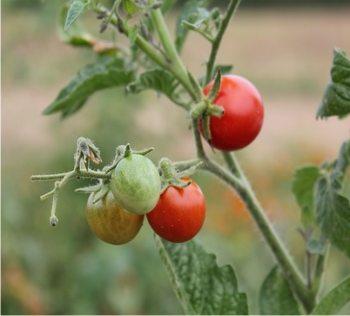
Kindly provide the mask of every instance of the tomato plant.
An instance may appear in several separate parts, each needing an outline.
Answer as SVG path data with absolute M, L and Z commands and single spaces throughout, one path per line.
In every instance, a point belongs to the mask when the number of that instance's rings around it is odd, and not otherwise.
M 91 229 L 98 238 L 108 243 L 118 245 L 124 244 L 132 240 L 138 233 L 143 223 L 144 217 L 143 215 L 132 214 L 121 207 L 116 201 L 112 193 L 109 192 L 100 200 L 94 203 L 95 193 L 91 193 L 87 201 L 86 214 L 87 221 Z
M 198 233 L 204 222 L 205 218 L 205 201 L 204 196 L 200 188 L 193 180 L 189 185 L 183 188 L 178 188 L 170 186 L 162 193 L 156 206 L 151 212 L 146 215 L 149 223 L 155 232 L 161 237 L 172 242 L 184 242 L 190 240 Z
M 214 256 L 190 239 L 196 235 L 204 222 L 205 212 L 204 198 L 197 184 L 189 182 L 188 177 L 196 172 L 205 171 L 215 176 L 236 192 L 242 200 L 269 248 L 276 264 L 268 272 L 259 292 L 259 313 L 264 314 L 335 314 L 350 300 L 350 276 L 323 297 L 319 296 L 330 246 L 335 247 L 350 258 L 350 198 L 342 191 L 350 161 L 350 140 L 345 140 L 336 159 L 318 166 L 309 166 L 297 169 L 293 181 L 292 190 L 301 211 L 301 223 L 298 229 L 303 239 L 305 251 L 303 273 L 292 257 L 270 221 L 235 156 L 231 151 L 246 147 L 258 136 L 263 122 L 264 109 L 259 91 L 246 79 L 236 75 L 224 75 L 232 72 L 232 65 L 217 65 L 216 58 L 225 30 L 241 1 L 229 0 L 224 13 L 218 8 L 208 6 L 206 1 L 188 1 L 181 10 L 177 24 L 175 41 L 171 36 L 164 17 L 175 1 L 151 1 L 115 0 L 111 8 L 107 8 L 98 0 L 73 0 L 63 10 L 60 33 L 65 41 L 74 46 L 91 48 L 99 55 L 95 62 L 84 67 L 45 110 L 44 114 L 60 113 L 64 118 L 74 114 L 84 106 L 90 95 L 99 90 L 112 87 L 124 87 L 127 93 L 137 93 L 149 89 L 165 95 L 175 104 L 186 111 L 191 123 L 196 152 L 195 159 L 177 161 L 162 157 L 157 168 L 146 156 L 152 149 L 137 151 L 128 145 L 119 145 L 112 163 L 97 170 L 94 166 L 102 163 L 99 150 L 91 140 L 83 137 L 78 139 L 73 169 L 63 173 L 31 176 L 33 180 L 55 180 L 53 189 L 42 195 L 41 199 L 52 198 L 50 222 L 53 227 L 59 223 L 56 214 L 59 194 L 68 181 L 82 178 L 92 180 L 94 185 L 77 190 L 90 194 L 89 216 L 104 212 L 102 206 L 111 196 L 108 190 L 112 191 L 118 204 L 134 214 L 121 213 L 126 220 L 120 219 L 116 225 L 131 239 L 137 232 L 143 214 L 147 213 L 148 221 L 157 234 L 165 239 L 155 236 L 156 245 L 185 314 L 249 314 L 247 294 L 240 291 L 235 272 L 230 265 L 219 267 Z M 336 49 L 330 79 L 317 114 L 318 119 L 333 116 L 342 118 L 350 114 L 350 61 L 345 52 Z M 195 32 L 209 41 L 211 48 L 204 75 L 197 79 L 181 60 L 181 51 L 189 31 Z M 118 42 L 107 42 L 78 29 L 78 17 L 88 10 L 94 12 L 101 21 L 100 32 L 110 30 Z M 114 241 L 103 235 L 113 220 L 115 212 L 103 219 L 103 230 L 92 224 L 93 229 L 99 237 L 107 241 Z M 218 151 L 208 155 L 202 136 Z M 119 39 L 119 35 L 129 38 L 129 46 Z
M 260 131 L 263 123 L 264 109 L 260 94 L 253 84 L 243 77 L 235 75 L 226 75 L 221 77 L 221 84 L 213 103 L 222 107 L 225 113 L 220 117 L 211 116 L 209 124 L 211 136 L 210 143 L 214 148 L 227 151 L 231 151 L 243 148 L 250 144 L 256 138 Z M 214 82 L 212 81 L 203 90 L 205 95 L 208 95 L 213 88 Z M 203 128 L 201 125 L 201 130 L 203 134 Z

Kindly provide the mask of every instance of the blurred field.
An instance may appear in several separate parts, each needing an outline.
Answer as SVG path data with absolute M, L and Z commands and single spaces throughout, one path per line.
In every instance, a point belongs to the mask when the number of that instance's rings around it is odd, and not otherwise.
M 2 314 L 9 314 L 136 314 L 173 314 L 181 312 L 153 244 L 152 234 L 146 222 L 140 236 L 129 245 L 121 247 L 109 246 L 97 240 L 90 232 L 84 218 L 85 196 L 71 193 L 77 185 L 72 185 L 63 192 L 58 211 L 60 222 L 55 229 L 48 226 L 49 202 L 40 202 L 38 196 L 49 189 L 46 183 L 29 183 L 30 174 L 70 169 L 72 165 L 72 155 L 78 135 L 90 136 L 100 147 L 105 161 L 111 161 L 115 146 L 129 141 L 136 147 L 155 146 L 154 160 L 166 156 L 172 159 L 186 159 L 194 156 L 194 147 L 185 114 L 173 106 L 164 98 L 158 98 L 152 93 L 126 98 L 121 91 L 109 90 L 96 94 L 82 111 L 66 121 L 60 121 L 57 116 L 43 117 L 40 112 L 54 99 L 58 92 L 80 68 L 94 58 L 91 52 L 71 48 L 60 42 L 55 30 L 59 1 L 48 1 L 34 9 L 12 9 L 6 6 L 2 10 L 2 226 Z M 267 212 L 298 261 L 302 265 L 303 244 L 297 232 L 299 212 L 290 191 L 290 182 L 295 168 L 300 165 L 320 162 L 334 158 L 342 141 L 350 136 L 350 120 L 315 121 L 315 112 L 328 79 L 333 47 L 340 47 L 350 53 L 350 7 L 338 9 L 297 9 L 241 10 L 227 32 L 219 57 L 220 63 L 234 63 L 236 72 L 252 80 L 262 92 L 266 107 L 266 121 L 261 135 L 253 145 L 238 154 Z M 235 267 L 241 288 L 249 293 L 251 309 L 256 312 L 256 294 L 272 263 L 269 252 L 237 196 L 212 177 L 200 173 L 197 178 L 207 196 L 208 214 L 204 228 L 198 238 L 207 249 L 217 253 L 220 264 L 229 263 Z M 191 35 L 184 51 L 185 63 L 198 74 L 204 69 L 203 64 L 208 53 L 208 45 L 196 35 Z M 337 251 L 333 249 L 326 277 L 326 290 L 350 272 L 349 261 Z M 85 22 L 94 29 L 95 20 L 90 15 Z M 350 312 L 349 305 L 343 312 Z

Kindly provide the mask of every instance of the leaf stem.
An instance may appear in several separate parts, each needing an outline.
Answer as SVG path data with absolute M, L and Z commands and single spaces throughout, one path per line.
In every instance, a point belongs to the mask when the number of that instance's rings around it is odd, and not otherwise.
M 208 83 L 211 79 L 213 75 L 213 71 L 217 54 L 224 34 L 229 23 L 231 19 L 231 18 L 237 9 L 241 1 L 242 0 L 231 0 L 229 4 L 228 8 L 225 14 L 224 18 L 221 23 L 219 30 L 212 43 L 212 47 L 208 63 L 207 64 L 206 79 L 206 83 Z

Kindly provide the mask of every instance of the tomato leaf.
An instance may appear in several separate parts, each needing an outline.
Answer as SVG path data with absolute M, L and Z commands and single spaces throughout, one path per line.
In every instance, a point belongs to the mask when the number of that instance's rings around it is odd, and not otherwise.
M 174 0 L 163 0 L 162 4 L 161 9 L 163 13 L 167 13 L 170 9 L 171 10 L 174 5 L 176 1 Z
M 342 307 L 350 301 L 350 276 L 349 276 L 334 288 L 324 297 L 321 300 L 311 313 L 314 315 L 333 315 L 339 312 Z
M 82 0 L 74 0 L 70 5 L 67 14 L 64 27 L 64 30 L 67 31 L 70 27 L 84 11 L 87 5 L 87 2 Z
M 181 51 L 186 38 L 188 33 L 188 29 L 183 23 L 184 20 L 192 24 L 199 20 L 207 10 L 203 7 L 210 1 L 206 0 L 190 0 L 186 1 L 182 8 L 176 24 L 176 39 L 175 43 L 178 51 Z
M 122 0 L 122 2 L 123 8 L 126 13 L 131 16 L 132 15 L 139 12 L 142 8 L 141 3 L 139 4 L 138 2 L 131 0 Z
M 65 27 L 64 27 L 67 14 L 68 10 L 68 8 L 66 5 L 62 8 L 59 19 L 58 31 L 62 41 L 68 44 L 75 46 L 85 46 L 89 47 L 92 46 L 94 40 L 93 36 L 86 32 L 76 23 L 75 23 L 68 28 L 70 29 L 65 29 Z
M 123 86 L 128 84 L 134 80 L 134 75 L 133 71 L 127 68 L 122 59 L 108 56 L 104 56 L 99 58 L 96 63 L 85 66 L 69 83 L 66 87 L 61 90 L 56 98 L 43 112 L 46 115 L 52 114 L 57 112 L 61 112 L 62 116 L 66 117 L 76 112 L 85 104 L 87 99 L 95 92 L 99 90 L 111 87 Z
M 350 113 L 350 60 L 347 56 L 345 52 L 337 48 L 334 52 L 334 56 L 333 63 L 331 71 L 331 81 L 327 87 L 322 101 L 317 113 L 317 117 L 323 118 L 333 116 L 344 117 Z
M 307 227 L 313 224 L 315 219 L 314 212 L 314 186 L 316 182 L 320 175 L 319 167 L 315 166 L 307 166 L 297 169 L 295 173 L 292 184 L 292 190 L 298 204 L 302 212 L 301 217 L 304 227 Z
M 288 283 L 276 265 L 270 272 L 265 279 L 262 285 L 260 290 L 259 303 L 260 313 L 264 315 L 300 315 L 300 313 L 297 302 L 293 295 Z
M 166 71 L 162 69 L 157 68 L 145 72 L 138 76 L 138 77 L 135 81 L 128 85 L 127 91 L 133 93 L 138 93 L 142 91 L 150 89 L 166 95 L 169 99 L 178 104 L 181 102 L 180 99 L 181 98 L 179 88 L 179 84 L 173 75 Z
M 350 163 L 350 140 L 342 145 L 338 159 L 335 162 L 331 172 L 324 172 L 316 184 L 316 209 L 317 221 L 324 235 L 337 247 L 344 252 L 350 257 L 350 203 L 349 199 L 341 194 L 342 184 L 346 169 Z
M 220 267 L 217 264 L 215 255 L 207 253 L 203 248 L 194 241 L 178 244 L 170 243 L 155 236 L 156 244 L 160 253 L 161 258 L 168 272 L 175 291 L 182 306 L 186 314 L 229 314 L 233 315 L 242 314 L 248 314 L 248 307 L 246 294 L 239 291 L 235 274 L 233 268 L 228 265 Z

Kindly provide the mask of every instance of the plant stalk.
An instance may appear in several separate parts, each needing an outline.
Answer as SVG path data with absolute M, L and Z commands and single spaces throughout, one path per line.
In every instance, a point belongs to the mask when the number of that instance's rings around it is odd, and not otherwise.
M 210 81 L 213 75 L 213 71 L 217 54 L 224 34 L 229 23 L 231 19 L 238 7 L 241 1 L 242 0 L 231 0 L 228 7 L 223 20 L 222 19 L 221 25 L 218 32 L 213 41 L 210 55 L 208 63 L 207 62 L 206 83 Z
M 241 181 L 242 185 L 237 187 L 235 179 L 228 176 L 223 177 L 223 173 L 220 166 L 210 166 L 207 170 L 218 176 L 236 190 L 246 205 L 248 210 L 255 221 L 259 229 L 264 237 L 281 269 L 287 280 L 308 313 L 312 311 L 314 303 L 314 296 L 310 290 L 307 287 L 304 280 L 283 243 L 275 231 L 258 200 L 249 182 L 234 155 L 227 153 L 223 153 L 225 159 L 233 175 L 236 175 Z
M 158 34 L 160 42 L 161 42 L 164 48 L 168 58 L 171 64 L 170 67 L 171 71 L 174 75 L 182 84 L 190 94 L 194 100 L 199 100 L 201 96 L 197 96 L 189 79 L 188 75 L 187 70 L 182 61 L 171 38 L 169 31 L 164 19 L 164 18 L 160 8 L 151 11 L 151 19 L 154 26 Z

